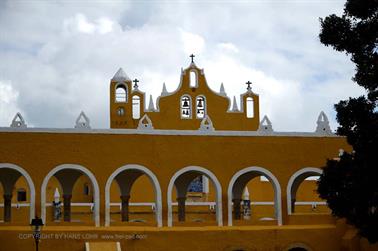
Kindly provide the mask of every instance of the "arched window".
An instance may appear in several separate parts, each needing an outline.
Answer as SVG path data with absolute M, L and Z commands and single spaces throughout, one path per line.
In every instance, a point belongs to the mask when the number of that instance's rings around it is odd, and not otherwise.
M 190 85 L 191 89 L 193 86 L 193 88 L 197 87 L 197 75 L 195 71 L 190 71 Z
M 192 118 L 191 117 L 191 100 L 190 96 L 186 95 L 185 95 L 181 97 L 181 118 L 186 119 Z
M 90 193 L 90 189 L 88 183 L 84 183 L 83 190 L 83 194 L 85 195 L 89 195 Z
M 135 96 L 132 97 L 132 113 L 133 119 L 139 119 L 140 117 L 140 97 L 135 95 Z
M 125 115 L 125 109 L 123 107 L 119 107 L 117 110 L 117 115 L 121 117 Z
M 203 192 L 203 181 L 201 176 L 199 176 L 197 177 L 191 181 L 191 182 L 188 187 L 188 192 Z
M 247 97 L 246 102 L 246 110 L 247 118 L 252 118 L 254 117 L 254 113 L 253 98 L 251 97 Z
M 203 119 L 206 114 L 206 101 L 204 96 L 198 96 L 196 99 L 196 117 L 199 119 Z
M 127 102 L 127 87 L 124 85 L 119 85 L 116 87 L 115 96 L 115 101 L 118 102 Z
M 27 200 L 26 195 L 26 189 L 22 188 L 19 188 L 17 191 L 17 201 L 19 202 L 23 202 Z

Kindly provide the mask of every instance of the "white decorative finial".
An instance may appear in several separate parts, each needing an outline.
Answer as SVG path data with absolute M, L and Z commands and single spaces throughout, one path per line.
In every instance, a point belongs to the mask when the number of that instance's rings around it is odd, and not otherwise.
M 18 112 L 13 119 L 11 124 L 10 127 L 13 128 L 25 128 L 27 127 L 27 123 L 26 125 L 25 121 L 20 113 Z
M 88 129 L 92 128 L 90 126 L 90 121 L 88 117 L 87 117 L 83 111 L 81 111 L 81 112 L 76 120 L 75 128 L 80 129 Z
M 60 199 L 60 194 L 58 188 L 56 188 L 54 194 L 54 201 L 55 203 L 59 203 Z
M 148 110 L 151 111 L 155 111 L 154 103 L 152 97 L 152 95 L 150 95 L 149 103 Z
M 213 131 L 215 130 L 213 126 L 213 124 L 209 116 L 207 115 L 205 115 L 201 122 L 201 124 L 199 130 L 202 131 Z
M 250 196 L 249 191 L 247 186 L 246 186 L 243 193 L 243 200 L 250 200 Z
M 232 111 L 234 112 L 238 112 L 239 111 L 238 106 L 236 101 L 236 97 L 234 95 L 233 100 L 233 104 Z
M 315 131 L 315 133 L 324 135 L 328 135 L 332 134 L 332 133 L 327 116 L 326 115 L 323 111 L 321 111 L 318 117 L 317 122 L 317 127 Z
M 154 129 L 152 125 L 152 121 L 151 120 L 148 116 L 146 113 L 139 121 L 137 130 L 150 130 Z
M 168 95 L 168 92 L 166 88 L 165 81 L 163 84 L 163 88 L 161 94 L 161 96 L 165 96 Z
M 225 96 L 227 96 L 227 93 L 226 95 L 225 89 L 223 83 L 221 83 L 220 89 L 220 93 L 219 91 L 220 95 Z
M 115 74 L 112 79 L 114 81 L 121 81 L 119 82 L 126 81 L 131 81 L 131 79 L 130 79 L 122 68 L 119 68 L 119 69 Z
M 260 132 L 264 132 L 268 133 L 273 132 L 272 124 L 268 117 L 265 115 L 261 121 L 259 125 L 258 131 Z

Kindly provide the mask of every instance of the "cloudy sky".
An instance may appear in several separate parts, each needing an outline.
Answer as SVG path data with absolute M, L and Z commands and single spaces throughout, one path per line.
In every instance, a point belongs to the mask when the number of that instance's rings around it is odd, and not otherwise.
M 154 1 L 46 1 L 38 0 L 12 1 L 0 0 L 0 126 L 8 126 L 16 112 L 21 112 L 29 126 L 42 127 L 73 127 L 77 116 L 82 109 L 90 117 L 92 128 L 109 128 L 109 80 L 121 66 L 130 77 L 140 79 L 140 89 L 157 99 L 164 81 L 169 92 L 175 90 L 179 83 L 181 67 L 187 67 L 190 62 L 189 55 L 194 52 L 196 65 L 204 69 L 209 86 L 217 91 L 223 81 L 227 93 L 231 98 L 245 91 L 245 81 L 253 81 L 253 91 L 260 95 L 260 115 L 268 114 L 274 129 L 280 131 L 315 131 L 317 116 L 322 109 L 329 117 L 332 129 L 336 129 L 335 114 L 333 106 L 338 100 L 362 94 L 363 90 L 351 81 L 355 69 L 348 56 L 321 45 L 318 38 L 320 28 L 319 19 L 333 13 L 341 14 L 345 0 L 265 0 L 233 1 L 229 0 L 181 1 L 166 0 Z

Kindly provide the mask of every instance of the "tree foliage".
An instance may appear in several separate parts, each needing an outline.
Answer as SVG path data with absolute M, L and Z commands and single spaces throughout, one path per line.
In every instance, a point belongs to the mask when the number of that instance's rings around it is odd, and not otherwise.
M 359 85 L 366 89 L 368 95 L 341 101 L 334 106 L 337 112 L 337 120 L 340 125 L 337 130 L 338 135 L 346 136 L 348 142 L 353 148 L 353 152 L 341 155 L 339 160 L 328 160 L 318 183 L 318 190 L 320 197 L 326 200 L 334 215 L 341 218 L 346 218 L 348 222 L 358 228 L 361 236 L 365 237 L 372 243 L 378 242 L 378 116 L 377 112 L 378 82 L 378 0 L 347 0 L 342 17 L 332 14 L 320 20 L 321 24 L 320 41 L 327 46 L 331 46 L 336 50 L 351 56 L 351 60 L 356 66 L 356 72 L 353 80 Z

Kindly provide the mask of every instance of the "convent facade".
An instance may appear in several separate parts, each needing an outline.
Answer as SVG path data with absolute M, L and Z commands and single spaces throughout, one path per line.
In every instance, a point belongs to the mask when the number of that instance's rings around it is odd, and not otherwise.
M 327 250 L 357 250 L 356 247 L 369 249 L 348 225 L 332 216 L 328 207 L 316 194 L 316 179 L 322 172 L 326 159 L 338 158 L 340 151 L 351 149 L 344 138 L 332 134 L 326 115 L 322 111 L 314 124 L 314 132 L 276 132 L 267 116 L 260 118 L 259 105 L 259 95 L 252 90 L 251 83 L 247 82 L 246 92 L 240 95 L 240 108 L 234 98 L 228 97 L 222 84 L 219 93 L 209 88 L 203 69 L 198 68 L 192 59 L 190 66 L 182 71 L 178 89 L 169 93 L 165 86 L 155 105 L 151 97 L 147 105 L 145 93 L 140 90 L 138 79 L 131 80 L 121 68 L 110 81 L 110 129 L 92 129 L 89 118 L 82 112 L 76 121 L 75 127 L 70 129 L 29 128 L 20 113 L 16 115 L 10 127 L 0 128 L 0 214 L 0 238 L 14 241 L 4 245 L 0 250 L 32 250 L 32 240 L 18 240 L 15 233 L 27 231 L 31 220 L 37 216 L 41 217 L 45 225 L 44 231 L 50 233 L 75 231 L 82 233 L 144 233 L 148 237 L 144 239 L 113 239 L 106 242 L 117 242 L 120 250 Z M 89 244 L 105 240 L 56 240 L 46 239 L 41 242 L 41 250 L 80 250 L 89 249 Z

